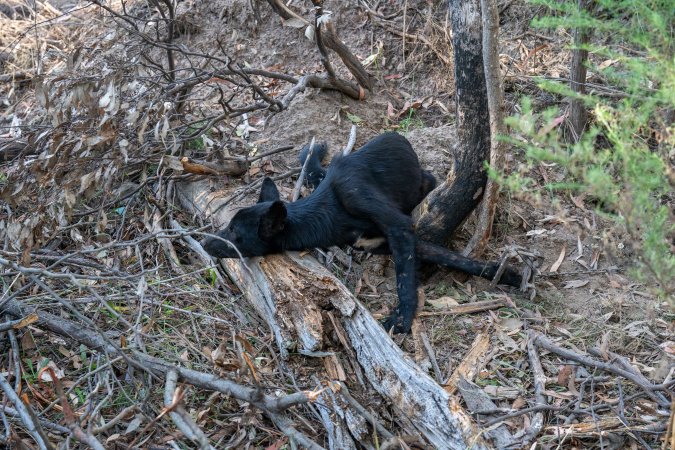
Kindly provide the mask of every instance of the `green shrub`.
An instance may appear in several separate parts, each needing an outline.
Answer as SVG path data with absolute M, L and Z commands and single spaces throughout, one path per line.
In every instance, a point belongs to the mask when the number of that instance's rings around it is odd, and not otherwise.
M 556 163 L 567 173 L 564 182 L 547 184 L 546 188 L 553 193 L 583 193 L 599 214 L 610 219 L 626 232 L 636 260 L 632 269 L 633 275 L 670 301 L 672 306 L 675 289 L 675 221 L 673 217 L 675 174 L 672 167 L 675 160 L 675 79 L 674 38 L 675 10 L 672 1 L 620 1 L 598 0 L 591 12 L 579 11 L 575 1 L 534 0 L 531 2 L 548 7 L 548 16 L 533 20 L 533 26 L 548 28 L 587 28 L 592 31 L 589 61 L 603 62 L 596 65 L 589 62 L 589 71 L 599 75 L 608 90 L 598 90 L 582 96 L 573 93 L 567 84 L 541 80 L 540 87 L 545 90 L 570 97 L 582 99 L 591 112 L 588 126 L 578 142 L 571 142 L 561 133 L 564 115 L 561 109 L 555 108 L 535 112 L 527 99 L 523 100 L 520 114 L 507 120 L 512 129 L 511 137 L 504 138 L 525 152 L 526 166 L 501 180 L 505 186 L 516 193 L 536 197 L 535 182 L 528 176 L 529 170 L 537 163 Z

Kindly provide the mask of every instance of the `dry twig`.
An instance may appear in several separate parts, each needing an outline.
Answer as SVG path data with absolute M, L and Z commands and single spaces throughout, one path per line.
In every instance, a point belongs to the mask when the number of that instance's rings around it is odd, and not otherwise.
M 663 390 L 667 390 L 667 385 L 655 385 L 645 381 L 643 376 L 638 376 L 632 372 L 608 363 L 602 362 L 563 348 L 558 346 L 542 334 L 530 330 L 530 337 L 536 345 L 566 359 L 621 376 L 631 381 L 644 390 L 646 394 L 663 407 L 668 407 L 670 403 L 664 396 L 656 391 Z
M 215 449 L 209 443 L 208 438 L 192 419 L 185 411 L 181 404 L 183 395 L 180 390 L 176 389 L 178 375 L 175 370 L 169 370 L 166 374 L 164 396 L 164 404 L 165 408 L 176 425 L 185 435 L 190 440 L 196 442 L 201 450 L 210 450 Z
M 535 406 L 543 407 L 548 406 L 546 401 L 545 390 L 546 377 L 543 371 L 539 355 L 536 348 L 534 339 L 530 336 L 527 343 L 528 356 L 531 370 L 533 374 L 533 380 L 535 400 Z M 530 421 L 529 427 L 514 436 L 514 441 L 519 439 L 523 446 L 527 446 L 541 431 L 544 425 L 544 418 L 543 409 L 536 412 Z
M 300 392 L 282 397 L 272 397 L 261 393 L 259 389 L 247 387 L 215 375 L 175 366 L 159 359 L 137 352 L 130 355 L 123 353 L 116 347 L 107 342 L 99 333 L 63 318 L 54 316 L 45 312 L 38 312 L 39 320 L 37 325 L 52 332 L 76 341 L 94 350 L 104 351 L 111 355 L 120 353 L 125 355 L 127 363 L 134 367 L 148 372 L 156 376 L 165 376 L 170 371 L 175 371 L 180 379 L 192 385 L 206 389 L 217 391 L 249 403 L 259 408 L 285 432 L 303 445 L 312 448 L 321 448 L 293 427 L 280 413 L 291 407 L 311 401 L 313 397 L 309 393 Z M 21 310 L 14 301 L 5 306 L 8 313 L 14 316 L 22 315 Z M 22 413 L 22 418 L 26 417 L 30 426 L 29 430 L 40 430 L 39 423 L 31 420 L 27 411 Z
M 40 449 L 45 450 L 50 450 L 54 448 L 51 444 L 35 413 L 29 405 L 24 404 L 5 377 L 0 372 L 0 388 L 4 391 L 7 398 L 13 405 L 28 433 L 34 438 Z
M 44 371 L 48 372 L 56 391 L 57 396 L 60 400 L 64 416 L 64 420 L 68 427 L 72 436 L 80 442 L 95 450 L 104 450 L 103 446 L 94 435 L 82 429 L 78 420 L 72 410 L 63 390 L 62 384 L 51 367 L 47 367 Z
M 349 139 L 347 144 L 344 148 L 342 154 L 345 156 L 349 154 L 352 150 L 355 144 L 356 138 L 356 133 L 357 129 L 356 125 L 352 125 L 350 130 L 350 134 Z

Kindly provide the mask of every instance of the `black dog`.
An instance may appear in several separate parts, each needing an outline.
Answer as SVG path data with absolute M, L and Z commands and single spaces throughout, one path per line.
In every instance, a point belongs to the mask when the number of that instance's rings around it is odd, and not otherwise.
M 398 333 L 409 332 L 417 306 L 417 260 L 426 261 L 487 278 L 494 278 L 499 264 L 478 262 L 439 246 L 416 239 L 410 213 L 435 186 L 436 182 L 432 174 L 421 169 L 418 159 L 409 142 L 401 135 L 389 132 L 374 138 L 358 151 L 347 156 L 334 157 L 325 175 L 320 166 L 320 159 L 325 150 L 314 153 L 310 161 L 313 180 L 319 183 L 315 191 L 307 197 L 292 203 L 282 203 L 277 189 L 270 178 L 264 180 L 257 204 L 239 210 L 226 228 L 218 232 L 218 236 L 232 243 L 243 256 L 262 256 L 290 250 L 302 250 L 311 248 L 348 245 L 375 253 L 392 253 L 395 263 L 399 304 L 395 311 L 385 322 L 385 327 Z M 204 248 L 212 256 L 224 258 L 238 257 L 238 253 L 222 239 L 210 238 L 205 241 Z M 522 278 L 516 271 L 507 268 L 499 280 L 503 283 L 519 287 Z

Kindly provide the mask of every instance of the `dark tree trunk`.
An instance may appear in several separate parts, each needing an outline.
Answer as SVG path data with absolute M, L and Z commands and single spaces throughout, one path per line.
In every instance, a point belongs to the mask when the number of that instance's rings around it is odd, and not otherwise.
M 483 56 L 485 72 L 491 131 L 491 142 L 490 165 L 494 170 L 503 171 L 507 144 L 494 138 L 499 135 L 505 135 L 507 131 L 504 119 L 504 96 L 501 79 L 498 38 L 499 32 L 499 14 L 497 6 L 497 0 L 480 0 L 483 26 Z M 496 180 L 488 179 L 485 190 L 485 194 L 476 214 L 478 220 L 472 237 L 463 250 L 463 254 L 468 255 L 480 256 L 484 250 L 491 235 L 499 192 L 499 186 Z
M 588 51 L 582 48 L 590 41 L 590 30 L 577 28 L 574 32 L 574 48 L 570 70 L 570 86 L 573 91 L 580 94 L 584 94 L 587 71 L 586 66 L 586 62 L 588 58 Z M 570 107 L 570 120 L 574 141 L 578 141 L 587 123 L 587 112 L 584 103 L 579 99 L 572 99 Z M 580 11 L 590 8 L 592 2 L 589 0 L 578 0 L 578 7 Z
M 490 159 L 490 125 L 482 49 L 482 33 L 480 7 L 480 0 L 449 0 L 452 23 L 455 70 L 456 102 L 456 124 L 459 141 L 454 158 L 454 163 L 445 181 L 425 199 L 420 208 L 421 215 L 417 221 L 417 234 L 422 238 L 442 245 L 448 242 L 453 233 L 479 203 L 482 197 L 487 179 L 484 162 Z

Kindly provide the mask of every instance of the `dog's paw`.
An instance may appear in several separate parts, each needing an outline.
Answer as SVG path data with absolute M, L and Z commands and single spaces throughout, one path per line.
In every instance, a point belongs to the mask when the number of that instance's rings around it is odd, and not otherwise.
M 383 325 L 386 331 L 388 332 L 393 329 L 393 332 L 397 334 L 402 333 L 408 334 L 411 332 L 411 328 L 414 316 L 414 313 L 410 314 L 406 314 L 405 312 L 402 312 L 397 309 L 394 313 L 383 322 Z

